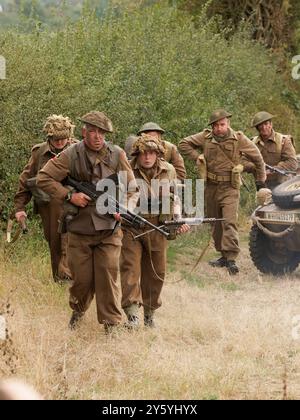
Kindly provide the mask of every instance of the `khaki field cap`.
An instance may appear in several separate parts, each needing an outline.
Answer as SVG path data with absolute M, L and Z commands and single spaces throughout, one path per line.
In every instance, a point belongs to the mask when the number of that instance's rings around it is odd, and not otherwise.
M 43 132 L 46 133 L 48 139 L 58 140 L 72 138 L 75 126 L 73 125 L 71 120 L 67 117 L 60 115 L 54 114 L 48 117 L 43 128 Z
M 252 127 L 256 127 L 264 122 L 271 120 L 275 117 L 275 116 L 267 112 L 263 111 L 262 112 L 258 112 L 253 118 L 251 125 Z
M 96 111 L 92 111 L 79 118 L 81 122 L 95 126 L 107 132 L 113 133 L 113 128 L 111 120 L 102 112 Z
M 148 131 L 156 131 L 161 133 L 162 134 L 166 133 L 165 132 L 165 130 L 161 128 L 158 124 L 152 122 L 148 122 L 143 125 L 138 132 L 137 135 L 139 135 Z
M 155 151 L 161 156 L 163 156 L 165 152 L 165 148 L 157 138 L 146 134 L 142 134 L 140 137 L 139 136 L 133 146 L 132 156 L 135 156 L 146 151 L 150 151 L 151 150 Z
M 228 112 L 224 109 L 218 109 L 214 111 L 213 112 L 210 117 L 210 120 L 208 125 L 211 125 L 220 120 L 225 118 L 229 118 L 232 117 L 232 114 Z

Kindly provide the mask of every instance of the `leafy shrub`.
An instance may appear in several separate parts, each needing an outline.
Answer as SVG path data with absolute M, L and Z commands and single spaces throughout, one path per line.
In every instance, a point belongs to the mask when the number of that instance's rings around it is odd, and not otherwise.
M 113 138 L 115 142 L 122 145 L 126 137 L 146 121 L 158 121 L 167 131 L 166 138 L 175 143 L 185 136 L 202 130 L 207 123 L 209 115 L 214 108 L 224 106 L 234 113 L 233 128 L 248 130 L 251 114 L 264 108 L 284 117 L 277 124 L 284 126 L 284 132 L 296 127 L 294 114 L 282 99 L 283 82 L 276 72 L 276 66 L 264 48 L 250 40 L 245 31 L 239 31 L 228 40 L 225 33 L 220 33 L 214 20 L 208 20 L 203 14 L 199 18 L 196 29 L 190 16 L 175 8 L 162 4 L 117 16 L 109 15 L 100 21 L 93 12 L 85 10 L 77 23 L 68 23 L 58 31 L 42 30 L 38 24 L 35 30 L 28 34 L 9 31 L 0 34 L 0 54 L 7 59 L 7 79 L 0 81 L 0 180 L 1 184 L 0 201 L 0 216 L 5 217 L 10 208 L 18 177 L 28 159 L 32 145 L 43 140 L 41 130 L 44 121 L 49 114 L 61 113 L 74 119 L 92 109 L 102 110 L 111 117 L 115 128 Z M 189 172 L 193 172 L 192 164 L 188 164 Z

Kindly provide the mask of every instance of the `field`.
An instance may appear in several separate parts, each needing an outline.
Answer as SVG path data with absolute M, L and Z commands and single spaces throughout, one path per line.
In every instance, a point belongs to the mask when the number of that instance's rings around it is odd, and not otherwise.
M 94 304 L 89 310 L 80 329 L 72 333 L 66 327 L 71 313 L 68 307 L 68 287 L 51 283 L 49 263 L 45 245 L 34 232 L 19 239 L 17 243 L 9 248 L 2 249 L 0 264 L 0 294 L 2 305 L 1 311 L 7 320 L 9 340 L 1 341 L 0 376 L 15 376 L 23 378 L 39 390 L 46 399 L 296 399 L 300 398 L 300 383 L 299 379 L 300 351 L 299 330 L 296 317 L 300 315 L 300 271 L 291 276 L 278 279 L 260 275 L 251 263 L 247 249 L 247 226 L 241 233 L 243 251 L 240 259 L 241 275 L 232 278 L 222 269 L 211 269 L 206 261 L 216 254 L 211 247 L 192 275 L 190 271 L 208 239 L 208 232 L 200 234 L 192 233 L 172 244 L 169 253 L 169 273 L 163 293 L 163 306 L 157 313 L 158 328 L 150 331 L 143 328 L 135 332 L 122 332 L 112 337 L 105 336 L 102 327 L 97 324 Z M 10 307 L 5 307 L 8 300 Z

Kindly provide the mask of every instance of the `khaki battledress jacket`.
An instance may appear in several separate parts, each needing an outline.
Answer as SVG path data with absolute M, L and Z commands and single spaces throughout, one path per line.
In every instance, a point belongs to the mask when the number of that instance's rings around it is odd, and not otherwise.
M 214 224 L 213 231 L 213 236 L 216 250 L 220 252 L 222 256 L 228 260 L 234 261 L 240 252 L 237 222 L 240 192 L 238 188 L 232 186 L 232 171 L 235 166 L 239 164 L 242 155 L 249 157 L 256 167 L 256 180 L 259 182 L 265 182 L 265 167 L 263 159 L 257 147 L 241 132 L 230 129 L 227 135 L 221 141 L 215 139 L 211 130 L 207 129 L 199 133 L 188 137 L 182 140 L 179 144 L 179 149 L 184 156 L 196 162 L 200 154 L 203 154 L 207 165 L 207 182 L 205 190 L 205 204 L 207 217 L 212 218 L 225 218 L 225 222 L 218 222 Z

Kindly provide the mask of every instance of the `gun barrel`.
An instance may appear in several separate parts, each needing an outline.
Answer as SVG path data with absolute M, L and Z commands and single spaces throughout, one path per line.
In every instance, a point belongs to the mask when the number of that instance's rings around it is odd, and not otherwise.
M 218 221 L 225 221 L 225 219 L 223 218 L 183 218 L 185 219 L 181 219 L 168 221 L 164 222 L 165 226 L 180 226 L 186 224 L 186 225 L 195 226 L 205 223 L 214 223 Z
M 293 173 L 292 171 L 288 171 L 282 170 L 267 164 L 265 164 L 266 168 L 273 172 L 277 173 L 283 176 L 287 176 Z

